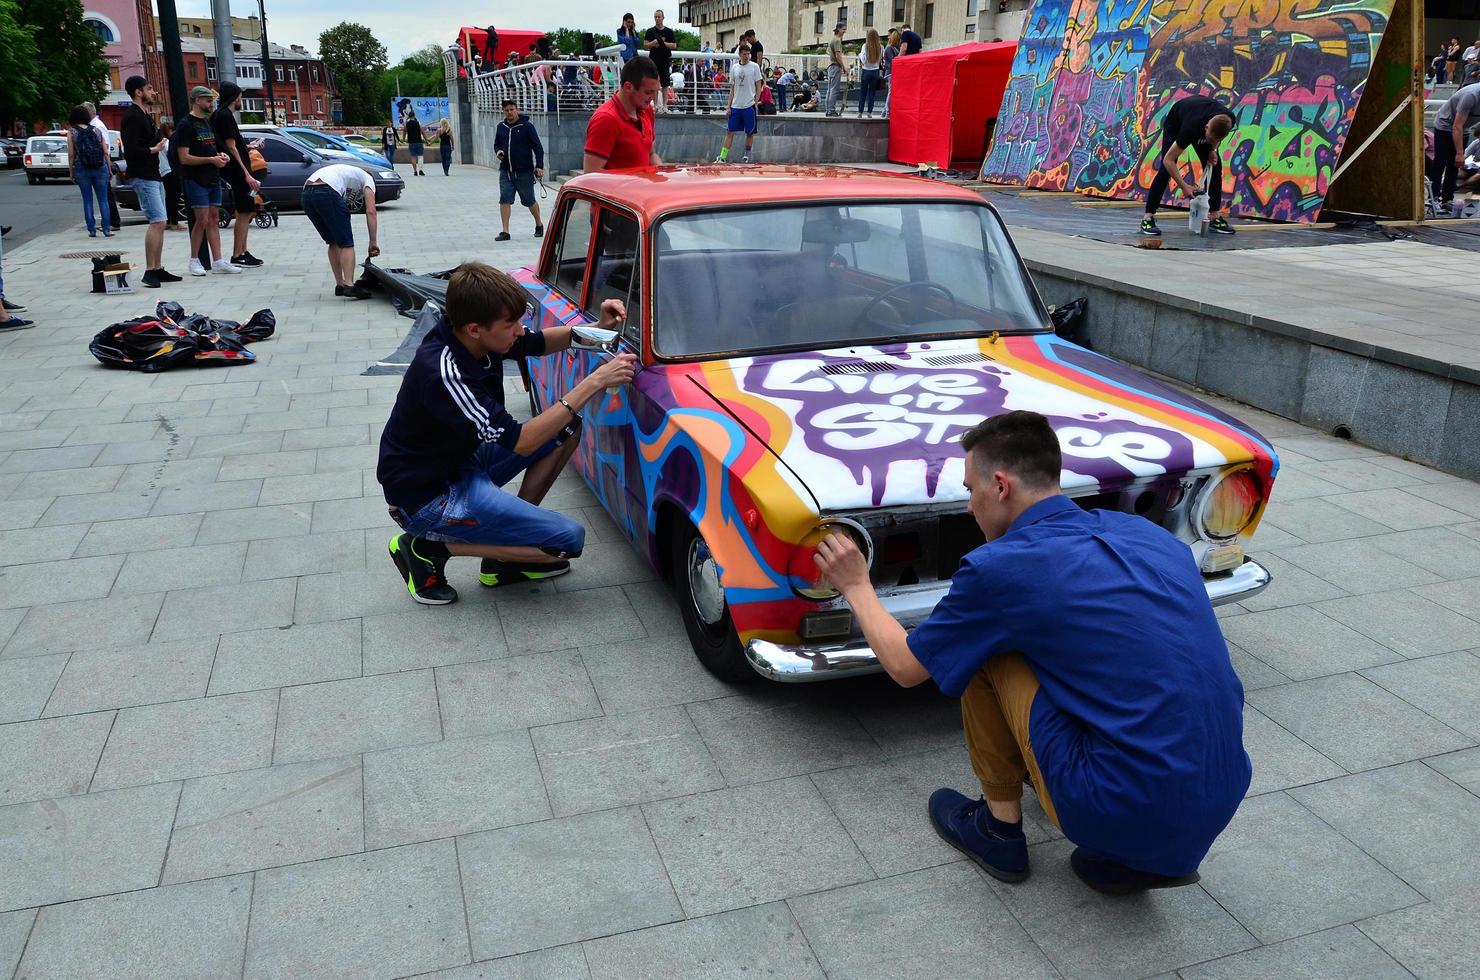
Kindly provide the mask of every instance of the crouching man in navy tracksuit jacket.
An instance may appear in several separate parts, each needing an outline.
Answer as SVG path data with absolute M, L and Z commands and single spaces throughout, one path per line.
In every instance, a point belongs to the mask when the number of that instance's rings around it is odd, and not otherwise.
M 502 229 L 495 241 L 510 241 L 509 221 L 516 190 L 522 205 L 528 208 L 535 221 L 534 238 L 542 237 L 544 231 L 539 207 L 534 198 L 534 178 L 543 176 L 544 150 L 537 132 L 529 117 L 519 112 L 515 101 L 507 100 L 502 104 L 505 117 L 496 127 L 495 150 L 499 163 L 500 185 L 500 212 Z
M 457 592 L 445 581 L 444 566 L 450 556 L 481 557 L 480 583 L 491 587 L 557 576 L 569 571 L 569 559 L 582 553 L 585 529 L 577 521 L 537 506 L 577 447 L 581 406 L 605 388 L 629 383 L 635 372 L 635 356 L 623 353 L 604 363 L 543 412 L 522 425 L 504 409 L 503 360 L 546 355 L 567 349 L 572 328 L 563 326 L 527 333 L 519 323 L 527 302 L 526 293 L 512 278 L 486 264 L 468 261 L 455 271 L 448 285 L 445 313 L 414 354 L 382 436 L 377 473 L 393 518 L 405 532 L 390 538 L 389 552 L 413 599 L 423 604 L 438 605 L 456 602 Z M 611 329 L 626 317 L 624 303 L 609 299 L 602 304 L 600 326 Z M 516 497 L 499 489 L 520 473 L 525 473 Z

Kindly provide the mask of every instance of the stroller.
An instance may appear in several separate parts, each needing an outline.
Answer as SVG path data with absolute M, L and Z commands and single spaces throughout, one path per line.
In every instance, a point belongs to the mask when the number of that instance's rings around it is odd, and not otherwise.
M 254 221 L 258 228 L 276 227 L 279 222 L 279 212 L 275 203 L 264 198 L 260 190 L 253 194 L 253 200 L 256 207 Z M 271 171 L 261 150 L 264 141 L 259 138 L 248 143 L 248 166 L 253 178 L 260 179 Z M 218 217 L 218 226 L 223 229 L 229 227 L 232 217 L 231 213 L 222 208 Z

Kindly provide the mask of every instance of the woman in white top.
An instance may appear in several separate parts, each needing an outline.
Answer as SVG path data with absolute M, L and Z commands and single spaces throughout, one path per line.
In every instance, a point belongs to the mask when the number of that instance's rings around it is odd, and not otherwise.
M 861 68 L 861 86 L 859 98 L 858 116 L 862 118 L 866 113 L 871 119 L 874 111 L 875 96 L 879 83 L 883 58 L 883 48 L 877 30 L 871 28 L 867 32 L 865 44 L 857 57 Z

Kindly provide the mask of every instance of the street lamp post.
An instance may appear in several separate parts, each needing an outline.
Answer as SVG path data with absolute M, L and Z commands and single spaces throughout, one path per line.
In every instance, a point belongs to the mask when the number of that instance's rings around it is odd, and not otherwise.
M 272 71 L 266 23 L 264 0 L 258 0 L 261 54 L 267 97 L 267 120 L 271 123 L 276 123 L 275 112 L 275 101 L 272 78 Z

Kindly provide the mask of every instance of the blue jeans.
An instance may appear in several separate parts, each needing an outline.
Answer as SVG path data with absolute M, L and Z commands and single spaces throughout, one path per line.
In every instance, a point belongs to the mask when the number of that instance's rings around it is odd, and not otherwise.
M 783 112 L 789 110 L 789 104 L 787 100 L 787 94 L 788 86 L 783 84 L 779 84 L 775 85 L 776 93 L 777 112 Z
M 132 181 L 140 208 L 146 217 L 147 222 L 151 224 L 164 223 L 166 219 L 166 209 L 164 184 L 162 180 L 136 179 Z
M 573 557 L 582 553 L 585 527 L 570 517 L 538 506 L 500 489 L 528 466 L 556 450 L 557 442 L 553 439 L 528 456 L 522 456 L 494 443 L 483 443 L 450 487 L 410 515 L 393 504 L 390 515 L 406 532 L 423 539 L 508 547 L 523 546 L 540 548 L 557 557 Z
M 862 69 L 861 74 L 861 88 L 859 98 L 859 114 L 861 115 L 866 112 L 871 114 L 874 110 L 875 98 L 880 76 L 880 69 Z
M 74 171 L 74 178 L 81 192 L 84 216 L 89 234 L 95 234 L 98 229 L 92 210 L 92 199 L 96 199 L 102 232 L 110 231 L 108 204 L 109 167 L 105 164 L 90 168 L 78 163 Z

